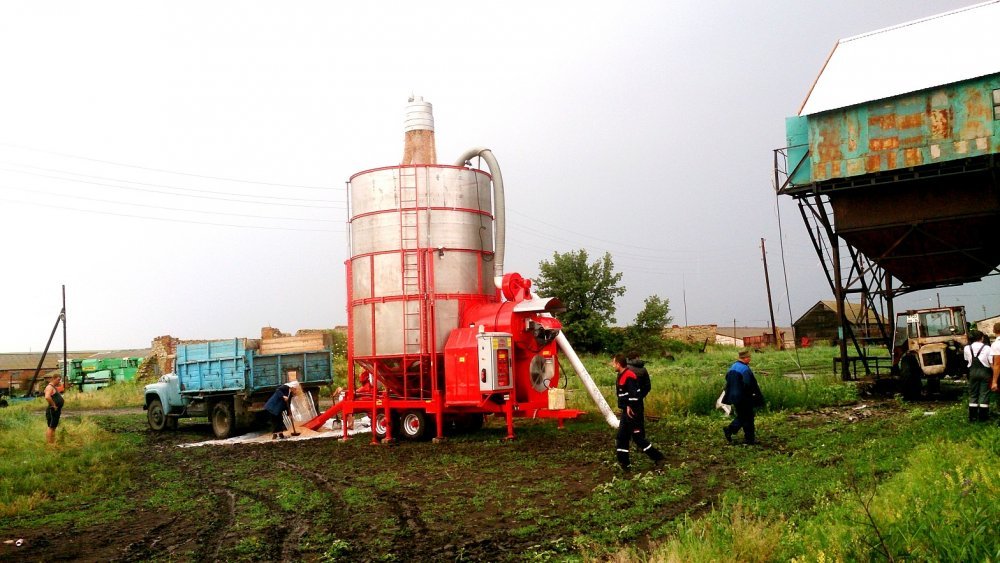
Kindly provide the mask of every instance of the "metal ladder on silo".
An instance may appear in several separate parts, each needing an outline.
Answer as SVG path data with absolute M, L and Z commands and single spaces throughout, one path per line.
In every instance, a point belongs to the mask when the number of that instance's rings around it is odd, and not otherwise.
M 403 302 L 403 319 L 404 355 L 418 354 L 422 351 L 423 337 L 421 303 L 420 299 L 411 299 L 410 296 L 419 296 L 421 292 L 421 282 L 417 198 L 417 169 L 413 167 L 400 167 L 399 172 L 400 245 L 401 253 L 401 270 Z

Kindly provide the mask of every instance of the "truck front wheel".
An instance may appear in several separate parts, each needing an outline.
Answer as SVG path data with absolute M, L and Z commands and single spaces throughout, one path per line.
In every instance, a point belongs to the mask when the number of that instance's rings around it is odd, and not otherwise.
M 153 398 L 150 403 L 147 410 L 147 421 L 150 428 L 151 429 L 158 432 L 164 430 L 167 418 L 164 411 L 161 400 L 158 398 Z
M 233 410 L 230 401 L 224 399 L 215 403 L 211 409 L 210 420 L 213 432 L 216 438 L 221 439 L 229 438 L 233 433 L 235 426 L 235 420 L 233 414 Z

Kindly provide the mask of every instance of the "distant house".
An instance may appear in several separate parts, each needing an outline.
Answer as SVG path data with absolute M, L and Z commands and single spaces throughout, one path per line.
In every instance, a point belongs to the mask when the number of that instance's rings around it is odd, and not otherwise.
M 37 369 L 42 355 L 41 353 L 0 353 L 0 394 L 18 395 L 26 392 Z M 62 356 L 61 350 L 59 353 L 50 353 L 46 355 L 41 367 L 36 384 L 44 379 L 47 373 L 59 367 Z M 71 358 L 77 357 L 70 354 Z
M 715 344 L 760 349 L 774 346 L 774 337 L 771 327 L 717 327 L 715 338 Z M 793 330 L 786 327 L 778 327 L 778 334 L 785 347 L 795 339 L 787 337 Z
M 817 303 L 792 324 L 798 345 L 802 343 L 803 338 L 813 341 L 826 342 L 836 341 L 839 337 L 840 323 L 836 313 L 837 308 L 835 300 L 825 300 Z M 870 338 L 879 337 L 880 333 L 875 312 L 859 303 L 845 302 L 845 315 L 855 335 L 860 338 Z M 891 334 L 891 327 L 886 328 Z
M 973 322 L 977 329 L 987 335 L 991 341 L 994 339 L 993 325 L 1000 322 L 1000 316 L 994 316 Z

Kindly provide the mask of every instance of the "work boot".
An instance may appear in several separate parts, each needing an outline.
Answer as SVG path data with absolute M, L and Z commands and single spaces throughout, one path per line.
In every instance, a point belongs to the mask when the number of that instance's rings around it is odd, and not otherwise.
M 733 433 L 729 428 L 728 426 L 723 428 L 725 438 L 728 444 L 732 444 L 733 442 L 732 437 Z
M 630 469 L 630 458 L 628 452 L 616 452 L 617 461 L 624 472 L 628 472 Z
M 980 406 L 978 410 L 978 420 L 981 422 L 987 422 L 990 417 L 989 405 L 986 406 Z
M 978 419 L 978 406 L 970 405 L 968 415 L 969 422 L 976 422 Z

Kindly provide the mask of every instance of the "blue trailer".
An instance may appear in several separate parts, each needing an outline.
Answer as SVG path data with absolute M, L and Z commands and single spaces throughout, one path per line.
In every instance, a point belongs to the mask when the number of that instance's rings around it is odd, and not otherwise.
M 162 376 L 158 382 L 145 386 L 145 405 L 149 427 L 154 430 L 176 429 L 179 418 L 208 416 L 216 437 L 225 438 L 253 423 L 264 404 L 277 387 L 295 379 L 316 405 L 319 388 L 332 383 L 333 363 L 331 350 L 262 355 L 258 352 L 255 341 L 238 338 L 178 345 L 175 360 L 174 372 Z

